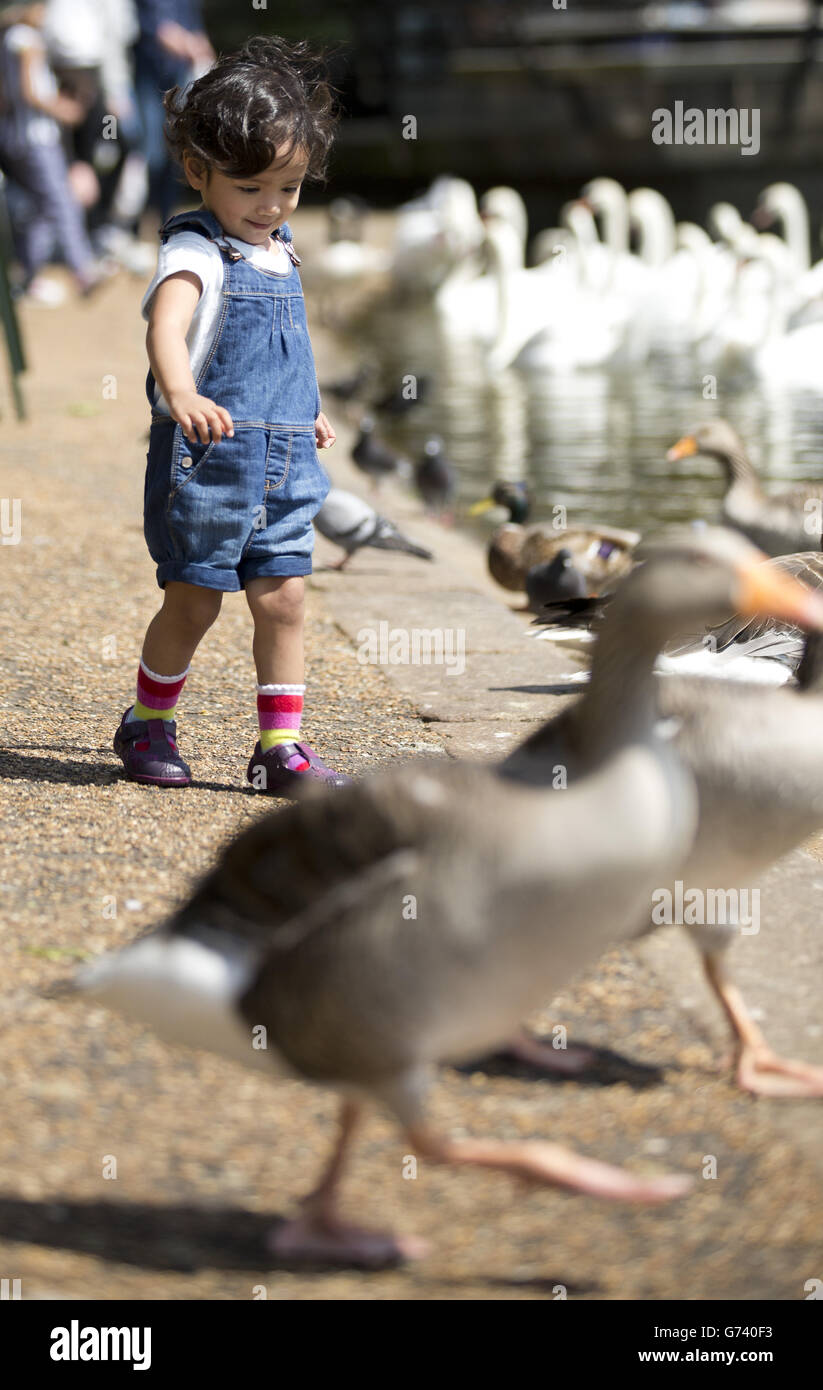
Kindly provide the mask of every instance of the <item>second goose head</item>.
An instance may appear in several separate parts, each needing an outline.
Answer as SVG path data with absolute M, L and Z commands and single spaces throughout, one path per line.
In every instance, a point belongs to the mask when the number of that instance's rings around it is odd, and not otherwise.
M 678 461 L 685 458 L 700 455 L 717 460 L 725 470 L 729 484 L 743 482 L 752 490 L 760 493 L 759 482 L 740 435 L 729 422 L 723 419 L 716 419 L 698 425 L 686 434 L 667 451 L 666 457 L 669 462 Z

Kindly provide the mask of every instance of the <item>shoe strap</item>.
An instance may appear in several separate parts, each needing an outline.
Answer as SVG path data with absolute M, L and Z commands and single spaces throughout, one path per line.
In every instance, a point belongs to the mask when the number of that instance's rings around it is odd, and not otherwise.
M 150 743 L 156 745 L 168 746 L 169 742 L 176 748 L 176 722 L 157 719 L 146 721 L 146 727 Z

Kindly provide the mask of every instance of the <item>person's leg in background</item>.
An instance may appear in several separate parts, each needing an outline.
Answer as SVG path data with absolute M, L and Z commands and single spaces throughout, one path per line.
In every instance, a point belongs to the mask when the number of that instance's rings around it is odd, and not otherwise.
M 31 198 L 31 215 L 16 231 L 27 286 L 47 263 L 58 245 L 63 259 L 73 273 L 82 293 L 96 285 L 99 277 L 83 214 L 70 190 L 65 155 L 60 144 L 32 144 L 22 152 L 4 151 L 2 157 L 6 173 L 18 183 Z

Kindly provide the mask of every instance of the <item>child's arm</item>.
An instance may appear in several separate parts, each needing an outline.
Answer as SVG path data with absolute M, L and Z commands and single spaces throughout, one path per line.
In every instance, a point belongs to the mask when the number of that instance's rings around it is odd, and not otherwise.
M 201 281 L 194 272 L 180 271 L 163 280 L 152 297 L 146 341 L 147 350 L 153 375 L 168 404 L 172 418 L 181 425 L 184 435 L 192 442 L 209 443 L 210 436 L 218 443 L 226 433 L 230 437 L 234 435 L 233 421 L 228 411 L 210 399 L 198 394 L 192 373 L 186 337 L 201 291 Z

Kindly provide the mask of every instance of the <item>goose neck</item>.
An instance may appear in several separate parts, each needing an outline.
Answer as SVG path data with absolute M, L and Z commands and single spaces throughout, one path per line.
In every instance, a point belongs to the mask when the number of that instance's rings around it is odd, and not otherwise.
M 630 742 L 651 742 L 656 718 L 656 696 L 654 662 L 666 636 L 644 621 L 633 622 L 631 612 L 624 615 L 625 622 L 616 622 L 612 611 L 599 637 L 593 660 L 590 684 L 580 703 L 578 714 L 578 728 L 585 731 L 586 753 L 599 758 Z
M 716 455 L 726 471 L 730 489 L 741 490 L 759 497 L 763 496 L 758 477 L 742 443 L 738 441 L 736 445 L 729 445 Z

